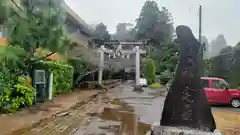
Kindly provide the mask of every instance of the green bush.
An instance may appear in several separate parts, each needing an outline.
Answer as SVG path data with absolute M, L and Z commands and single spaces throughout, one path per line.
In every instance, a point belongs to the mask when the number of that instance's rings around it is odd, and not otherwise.
M 156 69 L 155 65 L 154 60 L 153 60 L 149 58 L 147 59 L 146 60 L 143 66 L 143 71 L 146 78 L 149 84 L 151 84 L 155 82 L 156 78 Z
M 6 80 L 4 84 L 2 82 L 1 87 L 0 104 L 0 108 L 1 112 L 9 113 L 17 111 L 19 108 L 32 105 L 34 96 L 36 91 L 35 90 L 30 84 L 31 84 L 31 80 L 29 80 L 29 78 L 25 76 L 19 76 L 15 83 L 13 78 L 4 78 L 7 79 L 13 79 L 13 80 L 8 80 L 8 83 Z M 3 78 L 3 76 L 0 77 Z M 2 76 L 2 71 L 1 74 Z
M 34 66 L 40 69 L 44 69 L 46 71 L 52 72 L 53 74 L 53 95 L 64 93 L 72 91 L 73 75 L 73 67 L 65 63 L 63 63 L 55 61 L 42 61 L 38 63 Z

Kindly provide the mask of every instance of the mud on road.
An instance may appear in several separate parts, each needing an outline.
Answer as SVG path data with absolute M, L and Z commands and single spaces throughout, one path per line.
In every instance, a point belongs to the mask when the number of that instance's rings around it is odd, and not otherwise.
M 132 91 L 132 87 L 127 85 L 122 85 L 115 88 L 109 90 L 107 93 L 101 94 L 87 102 L 83 104 L 79 104 L 71 109 L 65 112 L 59 114 L 49 119 L 43 121 L 35 125 L 30 129 L 19 132 L 11 135 L 125 135 L 134 134 L 141 135 L 145 135 L 150 128 L 151 124 L 160 120 L 162 107 L 164 102 L 164 96 L 160 95 L 164 92 L 153 90 L 146 88 L 144 92 L 140 93 Z M 213 107 L 213 113 L 217 124 L 217 128 L 221 130 L 224 135 L 240 135 L 239 127 L 240 123 L 240 112 L 228 111 L 225 109 Z
M 119 112 L 123 111 L 128 112 L 133 112 L 133 108 L 130 107 L 125 104 L 117 105 L 116 104 L 120 104 L 120 102 L 118 103 L 118 100 L 115 100 L 115 96 L 110 94 L 101 94 L 96 97 L 92 99 L 88 102 L 83 104 L 79 104 L 67 111 L 60 113 L 53 117 L 48 119 L 43 120 L 37 124 L 33 125 L 31 129 L 24 129 L 20 131 L 12 133 L 11 135 L 94 135 L 105 135 L 103 134 L 110 135 L 118 135 L 116 134 L 122 135 L 127 131 L 131 131 L 131 127 L 132 123 L 131 120 L 127 121 L 124 118 L 130 119 L 136 115 L 130 115 Z M 147 128 L 147 131 L 150 127 L 149 125 L 141 124 L 140 125 Z M 119 87 L 114 90 L 122 91 L 123 87 Z M 124 127 L 125 128 L 121 128 L 121 126 Z

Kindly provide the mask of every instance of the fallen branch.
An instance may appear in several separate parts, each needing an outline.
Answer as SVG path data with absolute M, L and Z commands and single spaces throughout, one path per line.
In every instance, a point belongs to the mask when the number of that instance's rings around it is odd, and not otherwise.
M 10 1 L 14 4 L 15 8 L 16 6 L 19 10 L 23 11 L 23 9 L 13 0 Z
M 14 0 L 11 0 L 11 1 L 15 7 L 19 10 L 21 10 L 21 12 L 25 12 L 24 11 Z M 26 19 L 21 17 L 19 13 L 18 15 L 18 12 L 17 12 L 13 9 L 14 14 L 16 15 L 21 19 L 27 22 L 28 22 L 30 21 Z
M 30 62 L 34 62 L 46 59 L 46 58 L 51 56 L 52 55 L 56 53 L 57 52 L 52 52 L 38 59 L 30 61 Z

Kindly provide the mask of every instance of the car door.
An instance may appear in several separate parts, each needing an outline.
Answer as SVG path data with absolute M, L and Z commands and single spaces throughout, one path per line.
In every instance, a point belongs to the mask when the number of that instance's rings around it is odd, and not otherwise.
M 224 83 L 220 80 L 211 80 L 212 82 L 212 92 L 213 90 L 212 98 L 213 102 L 218 103 L 228 103 L 229 101 L 229 93 L 227 89 L 226 91 L 226 87 Z
M 206 79 L 202 79 L 202 80 L 204 91 L 207 97 L 208 101 L 208 102 L 212 102 L 213 98 L 212 100 L 213 96 L 213 92 L 210 87 L 210 80 Z

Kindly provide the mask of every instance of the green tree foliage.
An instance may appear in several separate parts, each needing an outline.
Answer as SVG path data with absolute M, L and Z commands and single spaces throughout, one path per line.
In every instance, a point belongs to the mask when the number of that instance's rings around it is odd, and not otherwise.
M 147 58 L 144 63 L 143 68 L 143 72 L 149 84 L 151 84 L 155 82 L 156 78 L 156 69 L 155 64 L 153 59 L 149 58 Z
M 235 47 L 235 49 L 233 51 L 234 56 L 232 60 L 233 60 L 232 63 L 231 73 L 231 77 L 230 77 L 232 85 L 236 87 L 240 87 L 240 71 L 239 73 L 240 65 L 240 41 Z
M 134 38 L 133 29 L 131 28 L 133 25 L 134 24 L 126 23 L 119 23 L 116 27 L 116 33 L 114 34 L 114 38 L 115 40 L 124 41 L 130 41 L 134 40 Z
M 152 52 L 151 55 L 155 60 L 155 62 L 157 66 L 158 67 L 157 72 L 164 72 L 165 70 L 169 70 L 170 72 L 174 72 L 176 65 L 179 59 L 178 50 L 178 44 L 174 42 L 169 42 L 171 43 L 167 43 L 163 45 L 162 44 L 162 48 Z
M 8 62 L 9 61 L 15 61 L 20 60 L 20 56 L 24 56 L 24 53 L 26 53 L 23 49 L 19 47 L 5 46 L 0 46 L 0 62 L 2 65 L 2 66 Z
M 0 3 L 0 23 L 1 25 L 6 24 L 8 16 L 10 15 L 9 5 L 8 2 L 9 4 L 8 0 L 1 0 Z
M 240 71 L 239 73 L 240 65 L 240 47 L 239 49 L 240 44 L 237 44 L 237 45 L 233 47 L 229 46 L 224 48 L 221 50 L 219 55 L 206 60 L 205 61 L 205 75 L 216 77 L 220 77 L 225 79 L 229 82 L 232 87 L 239 87 L 240 85 Z
M 110 35 L 107 29 L 107 26 L 105 24 L 101 23 L 99 23 L 96 27 L 94 31 L 94 39 L 99 40 L 105 40 L 103 41 L 107 40 L 110 40 Z
M 166 7 L 161 7 L 163 8 L 159 9 L 158 5 L 155 1 L 151 1 L 150 0 L 146 1 L 143 7 L 137 20 L 137 23 L 133 31 L 136 35 L 136 39 L 141 40 L 147 40 L 148 42 L 146 49 L 149 57 L 153 59 L 156 65 L 156 72 L 160 74 L 161 77 L 160 80 L 162 79 L 167 81 L 171 78 L 177 63 L 179 57 L 177 53 L 178 52 L 178 48 L 177 44 L 173 41 L 174 28 L 173 27 L 173 22 L 171 14 Z
M 98 64 L 91 63 L 87 57 L 81 56 L 82 57 L 78 57 L 78 59 L 70 59 L 69 58 L 68 63 L 73 66 L 74 70 L 74 76 L 73 80 L 74 82 L 73 81 L 74 86 L 77 86 L 80 81 L 81 81 L 83 77 L 89 74 L 94 73 L 98 70 L 97 65 Z
M 160 76 L 161 83 L 166 84 L 168 80 L 172 78 L 175 71 L 175 69 L 179 59 L 179 45 L 175 42 L 168 42 L 170 43 L 166 43 L 161 46 L 161 49 L 155 49 L 151 50 L 150 55 L 152 59 L 154 59 L 156 66 L 156 71 Z
M 212 69 L 212 59 L 205 59 L 204 62 L 204 76 L 208 76 L 211 75 L 213 70 Z
M 212 50 L 210 57 L 217 56 L 218 56 L 220 52 L 222 49 L 227 47 L 227 45 L 228 47 L 227 42 L 224 36 L 225 35 L 219 34 L 216 39 L 212 41 L 211 45 L 213 49 Z
M 163 7 L 161 11 L 155 1 L 146 1 L 141 11 L 140 15 L 137 20 L 137 23 L 135 28 L 136 34 L 137 39 L 145 40 L 149 40 L 150 42 L 151 43 L 155 45 L 159 45 L 167 41 L 171 41 L 174 30 L 173 29 L 173 24 L 171 15 L 168 11 L 167 8 Z
M 54 4 L 53 0 L 48 0 L 47 4 L 43 7 L 38 5 L 31 0 L 24 0 L 21 5 L 16 4 L 15 0 L 10 0 L 15 7 L 11 9 L 14 13 L 13 16 L 9 17 L 8 22 L 9 34 L 9 46 L 19 46 L 27 52 L 24 60 L 28 63 L 30 61 L 34 61 L 38 60 L 35 55 L 38 49 L 46 49 L 52 52 L 40 58 L 41 60 L 57 52 L 64 54 L 68 50 L 70 46 L 70 42 L 65 32 L 63 27 L 64 21 L 64 14 L 62 11 L 61 7 Z
M 63 54 L 68 51 L 70 47 L 70 43 L 64 29 L 65 15 L 63 11 L 60 6 L 62 3 L 57 0 L 47 0 L 43 1 L 37 0 L 21 0 L 21 4 L 16 2 L 15 0 L 9 0 L 9 12 L 11 13 L 7 18 L 1 16 L 8 25 L 8 40 L 9 42 L 8 46 L 2 47 L 0 49 L 0 60 L 1 64 L 0 75 L 0 111 L 11 112 L 15 111 L 21 107 L 31 105 L 32 101 L 35 91 L 31 86 L 31 82 L 27 81 L 25 74 L 25 70 L 27 70 L 34 65 L 37 61 L 42 60 L 53 54 L 57 52 Z M 54 74 L 54 88 L 56 93 L 66 92 L 71 90 L 72 84 L 72 78 L 73 70 L 71 66 L 63 66 L 55 63 L 48 66 L 48 70 L 52 71 Z M 41 57 L 36 55 L 36 53 L 39 49 L 42 50 L 47 50 L 51 53 Z M 7 5 L 0 4 L 0 6 L 4 7 Z
M 219 56 L 213 58 L 212 65 L 212 74 L 217 75 L 218 75 L 218 77 L 226 78 L 227 80 L 227 76 L 230 74 L 231 70 L 232 61 L 234 56 L 233 54 L 234 48 L 230 47 L 232 46 L 227 46 L 229 47 L 224 48 L 220 51 Z

